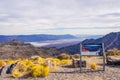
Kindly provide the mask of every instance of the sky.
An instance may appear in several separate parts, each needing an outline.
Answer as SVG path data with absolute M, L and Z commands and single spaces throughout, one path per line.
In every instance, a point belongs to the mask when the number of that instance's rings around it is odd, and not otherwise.
M 97 35 L 110 33 L 111 32 L 119 32 L 120 30 L 120 0 L 0 0 L 0 35 L 14 35 L 41 34 L 71 34 L 75 35 L 82 34 L 87 34 L 85 35 L 93 34 Z

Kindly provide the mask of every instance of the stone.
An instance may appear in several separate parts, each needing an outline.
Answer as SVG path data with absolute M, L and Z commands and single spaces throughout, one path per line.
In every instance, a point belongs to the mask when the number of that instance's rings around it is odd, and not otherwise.
M 5 77 L 9 75 L 7 74 L 11 74 L 12 71 L 15 66 L 16 66 L 17 62 L 16 63 L 9 65 L 3 66 L 0 70 L 0 75 L 1 77 Z
M 5 65 L 7 66 L 3 66 L 0 71 L 0 76 L 2 77 L 6 77 L 6 73 L 10 65 Z
M 73 59 L 72 62 L 72 66 L 76 68 L 76 67 L 80 67 L 80 59 Z M 84 59 L 82 62 L 82 67 L 86 67 L 86 61 Z
M 106 59 L 107 64 L 110 65 L 120 65 L 120 56 L 107 56 Z

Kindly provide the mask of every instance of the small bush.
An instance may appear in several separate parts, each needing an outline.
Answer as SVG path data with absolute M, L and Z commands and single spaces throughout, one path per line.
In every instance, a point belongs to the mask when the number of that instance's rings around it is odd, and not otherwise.
M 60 66 L 60 59 L 56 58 L 55 59 L 54 57 L 52 62 L 58 66 L 59 64 Z
M 91 69 L 92 69 L 96 70 L 98 67 L 99 66 L 95 63 L 92 63 L 91 65 Z
M 5 61 L 2 61 L 1 59 L 0 64 L 0 69 L 1 67 L 6 65 Z
M 45 62 L 44 58 L 43 58 L 39 56 L 34 56 L 32 57 L 33 63 L 37 64 L 41 64 Z
M 19 78 L 21 75 L 21 73 L 16 69 L 15 68 L 12 72 L 12 77 L 17 78 Z
M 67 53 L 63 53 L 59 55 L 58 58 L 58 59 L 62 60 L 63 59 L 70 59 L 71 58 L 70 55 L 66 54 Z
M 80 58 L 80 54 L 75 54 L 74 53 L 73 58 L 78 58 L 76 59 Z
M 71 60 L 61 60 L 61 65 L 69 65 L 71 62 Z
M 31 75 L 34 77 L 45 77 L 49 75 L 49 67 L 45 64 L 41 65 L 35 64 L 36 65 L 32 66 L 31 70 L 32 69 Z
M 106 56 L 120 56 L 120 50 L 119 50 L 115 48 L 113 49 L 111 49 L 106 52 Z
M 44 77 L 48 76 L 49 74 L 49 69 L 48 65 L 44 64 L 42 65 L 43 67 L 41 76 Z
M 16 62 L 13 60 L 9 60 L 5 63 L 10 64 L 12 64 Z
M 42 73 L 42 70 L 43 66 L 36 64 L 34 66 L 33 65 L 31 69 L 32 69 L 31 75 L 34 77 L 40 77 Z

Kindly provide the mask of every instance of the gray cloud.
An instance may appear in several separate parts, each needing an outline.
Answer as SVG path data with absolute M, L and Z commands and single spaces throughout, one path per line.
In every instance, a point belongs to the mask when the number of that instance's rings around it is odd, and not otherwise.
M 120 17 L 120 13 L 107 13 L 109 14 L 98 15 L 101 17 Z

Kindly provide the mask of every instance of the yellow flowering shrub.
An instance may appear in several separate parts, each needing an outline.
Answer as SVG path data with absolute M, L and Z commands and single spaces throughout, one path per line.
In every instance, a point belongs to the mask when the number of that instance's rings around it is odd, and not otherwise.
M 95 63 L 92 63 L 91 65 L 91 69 L 92 69 L 96 70 L 98 67 L 99 66 Z
M 44 77 L 48 76 L 49 74 L 49 69 L 48 65 L 44 64 L 43 63 L 42 67 L 43 65 L 42 72 L 41 76 Z
M 41 57 L 37 56 L 34 56 L 32 57 L 33 63 L 38 64 L 43 64 L 45 61 L 45 59 Z
M 23 62 L 18 62 L 16 66 L 13 68 L 19 70 L 21 72 L 23 72 L 27 71 L 27 68 Z
M 57 58 L 61 60 L 64 59 L 70 59 L 71 57 L 69 54 L 63 53 L 61 54 L 57 57 Z
M 12 64 L 16 62 L 15 60 L 9 60 L 6 62 L 9 66 L 9 64 Z
M 31 75 L 34 77 L 40 77 L 42 73 L 42 70 L 43 66 L 41 65 L 36 64 L 32 66 L 31 71 L 32 69 Z
M 6 62 L 2 60 L 0 60 L 0 69 L 1 67 L 6 65 Z
M 13 68 L 12 73 L 11 72 L 12 77 L 17 78 L 22 77 L 26 75 L 31 75 L 33 77 L 45 77 L 49 75 L 50 71 L 53 71 L 58 70 L 58 67 L 63 65 L 67 65 L 70 64 L 71 60 L 67 58 L 68 59 L 64 58 L 66 59 L 51 58 L 45 58 L 47 59 L 37 56 L 35 56 L 30 59 L 25 59 L 19 60 L 21 59 L 17 60 L 0 60 L 0 68 L 5 65 L 9 65 L 17 62 L 16 66 Z
M 17 78 L 21 77 L 21 73 L 16 69 L 15 68 L 12 72 L 12 77 Z
M 33 64 L 34 63 L 30 60 L 21 60 L 20 62 L 22 65 L 23 66 L 26 68 L 28 68 L 32 66 Z
M 28 64 L 26 67 L 26 61 L 25 60 L 21 60 L 21 62 L 20 60 L 14 68 L 13 67 L 12 75 L 14 78 L 18 78 L 22 76 L 29 75 L 31 71 L 28 66 Z M 23 61 L 24 61 L 24 62 L 23 63 Z
M 58 66 L 59 66 L 61 62 L 60 63 L 60 59 L 56 58 L 53 58 L 53 63 L 57 65 Z
M 61 60 L 61 65 L 69 65 L 71 62 L 71 60 Z

